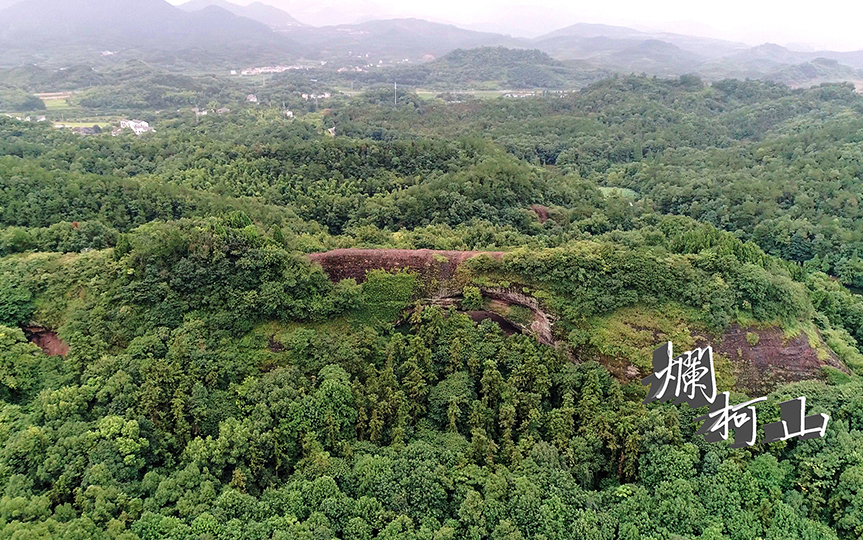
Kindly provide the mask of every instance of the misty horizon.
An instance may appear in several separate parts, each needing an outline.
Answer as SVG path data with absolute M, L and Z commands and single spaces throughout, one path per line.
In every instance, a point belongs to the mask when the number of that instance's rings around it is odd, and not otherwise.
M 637 13 L 646 6 L 629 0 L 607 2 L 600 6 L 580 6 L 579 12 L 563 0 L 554 0 L 539 10 L 534 6 L 520 5 L 520 0 L 505 0 L 501 2 L 482 0 L 468 3 L 442 2 L 406 5 L 394 0 L 361 1 L 333 0 L 308 4 L 293 0 L 237 0 L 231 3 L 239 5 L 261 3 L 282 9 L 309 26 L 326 26 L 354 24 L 375 20 L 402 18 L 416 18 L 478 31 L 498 33 L 518 38 L 532 39 L 565 27 L 580 23 L 622 26 L 649 33 L 672 33 L 739 42 L 749 46 L 771 43 L 802 52 L 813 52 L 821 50 L 846 51 L 863 50 L 863 38 L 850 22 L 860 19 L 852 15 L 837 20 L 833 14 L 848 10 L 844 3 L 827 1 L 817 13 L 803 12 L 795 13 L 779 2 L 760 2 L 756 4 L 734 1 L 720 14 L 682 2 L 666 2 L 660 5 L 649 4 L 650 13 Z M 729 18 L 728 13 L 739 7 L 738 13 L 745 13 L 744 8 L 763 16 Z M 178 7 L 189 0 L 166 0 Z M 857 6 L 852 9 L 863 17 L 863 8 Z M 633 16 L 620 16 L 629 12 Z

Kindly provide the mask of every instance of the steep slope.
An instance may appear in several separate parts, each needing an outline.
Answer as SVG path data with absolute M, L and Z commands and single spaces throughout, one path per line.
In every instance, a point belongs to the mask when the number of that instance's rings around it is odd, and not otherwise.
M 222 0 L 192 0 L 177 7 L 188 12 L 196 12 L 214 5 L 238 16 L 254 20 L 277 30 L 305 25 L 283 10 L 260 2 L 255 2 L 246 6 L 242 6 Z

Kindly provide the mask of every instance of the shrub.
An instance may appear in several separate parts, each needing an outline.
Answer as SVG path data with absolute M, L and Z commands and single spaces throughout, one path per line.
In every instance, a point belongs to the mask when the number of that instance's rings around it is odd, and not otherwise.
M 480 310 L 483 306 L 483 298 L 479 288 L 472 286 L 466 286 L 463 290 L 463 294 L 462 307 L 467 310 Z
M 754 332 L 747 332 L 745 338 L 748 343 L 753 347 L 757 345 L 759 341 L 760 338 L 758 334 Z

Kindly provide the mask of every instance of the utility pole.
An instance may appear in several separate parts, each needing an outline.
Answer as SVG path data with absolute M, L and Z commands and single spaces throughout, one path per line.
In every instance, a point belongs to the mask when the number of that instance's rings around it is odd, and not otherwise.
M 397 84 L 398 83 L 394 82 L 394 106 L 397 106 Z

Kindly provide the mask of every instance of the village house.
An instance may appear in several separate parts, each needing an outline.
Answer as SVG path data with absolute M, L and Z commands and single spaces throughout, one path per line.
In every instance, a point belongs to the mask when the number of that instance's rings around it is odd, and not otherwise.
M 136 120 L 122 120 L 120 123 L 120 132 L 124 129 L 128 129 L 132 130 L 135 134 L 139 136 L 147 132 L 151 132 L 155 131 L 146 121 Z M 119 132 L 117 131 L 111 133 L 116 134 Z
M 321 94 L 302 94 L 302 98 L 307 101 L 310 99 L 323 99 L 330 98 L 331 96 L 330 92 L 325 92 Z
M 284 72 L 290 70 L 297 70 L 306 69 L 301 66 L 297 65 L 283 66 L 285 65 L 278 65 L 276 66 L 267 66 L 243 69 L 240 75 L 246 76 L 266 74 L 275 74 Z M 234 70 L 231 74 L 235 74 Z

